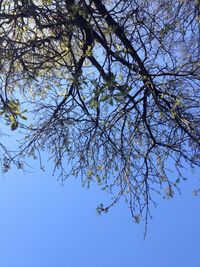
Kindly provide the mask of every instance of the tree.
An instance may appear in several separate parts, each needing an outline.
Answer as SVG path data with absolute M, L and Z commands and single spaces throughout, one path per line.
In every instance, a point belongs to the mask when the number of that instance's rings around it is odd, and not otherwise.
M 150 207 L 154 202 L 156 193 L 169 197 L 173 197 L 174 190 L 178 188 L 183 176 L 182 168 L 187 164 L 191 169 L 200 165 L 200 115 L 199 111 L 200 103 L 200 4 L 199 0 L 148 0 L 17 0 L 13 1 L 1 0 L 0 5 L 1 28 L 0 32 L 1 74 L 1 121 L 9 125 L 11 129 L 21 131 L 25 138 L 20 143 L 18 151 L 11 153 L 1 144 L 4 154 L 3 164 L 6 172 L 12 161 L 22 169 L 25 157 L 40 155 L 41 151 L 47 150 L 55 165 L 55 171 L 59 170 L 59 179 L 64 182 L 69 175 L 80 176 L 83 183 L 89 186 L 94 180 L 105 190 L 112 192 L 115 196 L 111 204 L 105 207 L 101 204 L 98 208 L 98 212 L 105 212 L 123 196 L 129 205 L 133 218 L 138 223 L 142 217 L 146 222 L 150 215 Z M 173 173 L 169 172 L 168 167 L 169 161 L 173 167 Z

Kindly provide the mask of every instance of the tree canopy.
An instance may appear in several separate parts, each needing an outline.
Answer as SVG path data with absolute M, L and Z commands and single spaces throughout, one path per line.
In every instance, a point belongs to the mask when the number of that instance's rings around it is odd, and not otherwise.
M 98 207 L 98 212 L 106 211 L 123 197 L 127 202 L 134 220 L 138 223 L 143 217 L 146 222 L 150 215 L 150 206 L 155 204 L 155 195 L 159 194 L 168 198 L 173 196 L 175 189 L 179 190 L 179 184 L 183 178 L 183 167 L 195 168 L 200 165 L 200 14 L 200 0 L 58 0 L 0 0 L 0 59 L 1 73 L 0 80 L 1 136 L 7 124 L 13 130 L 21 132 L 24 138 L 20 140 L 18 150 L 12 152 L 1 142 L 3 171 L 9 170 L 12 161 L 21 169 L 27 157 L 40 157 L 41 151 L 46 150 L 54 163 L 54 170 L 63 182 L 70 176 L 81 177 L 83 184 L 88 186 L 94 181 L 105 190 L 114 194 L 111 203 L 106 206 L 102 204 Z

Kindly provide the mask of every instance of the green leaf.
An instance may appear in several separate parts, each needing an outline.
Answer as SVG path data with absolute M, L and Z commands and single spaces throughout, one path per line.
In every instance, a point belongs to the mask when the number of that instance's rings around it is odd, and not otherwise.
M 120 102 L 122 102 L 122 98 L 118 96 L 114 96 L 114 100 L 119 103 Z
M 12 122 L 10 126 L 12 131 L 16 130 L 18 126 L 18 122 L 16 120 Z
M 19 114 L 20 118 L 24 120 L 27 120 L 27 117 L 21 114 Z
M 11 123 L 15 122 L 15 119 L 13 115 L 11 115 L 10 114 L 9 119 Z
M 113 105 L 113 99 L 112 97 L 109 101 L 109 103 L 112 107 Z
M 103 96 L 101 99 L 102 102 L 104 102 L 111 98 L 111 96 L 109 95 L 105 95 L 107 96 Z

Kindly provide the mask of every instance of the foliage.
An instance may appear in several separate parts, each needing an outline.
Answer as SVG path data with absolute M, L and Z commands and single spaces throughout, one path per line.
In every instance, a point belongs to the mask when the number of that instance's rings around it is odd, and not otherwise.
M 43 150 L 48 150 L 62 181 L 66 180 L 69 175 L 82 177 L 83 184 L 89 186 L 92 181 L 97 182 L 104 190 L 112 192 L 115 196 L 112 203 L 105 207 L 101 204 L 98 208 L 98 212 L 106 211 L 123 196 L 129 205 L 133 218 L 138 223 L 142 217 L 146 222 L 150 214 L 150 205 L 154 203 L 155 193 L 161 194 L 168 198 L 172 197 L 182 178 L 182 167 L 187 165 L 190 167 L 199 166 L 200 128 L 199 108 L 200 104 L 200 23 L 200 2 L 193 0 L 167 0 L 163 1 L 157 0 L 25 0 L 10 1 L 1 0 L 0 5 L 1 28 L 0 32 L 1 98 L 1 118 L 9 124 L 12 130 L 22 129 L 25 137 L 20 144 L 19 150 L 14 155 L 9 153 L 2 144 L 7 165 L 12 161 L 20 165 L 26 156 L 35 156 Z M 20 111 L 20 104 L 23 100 L 28 111 L 28 120 Z M 168 170 L 169 163 L 175 167 L 172 173 Z

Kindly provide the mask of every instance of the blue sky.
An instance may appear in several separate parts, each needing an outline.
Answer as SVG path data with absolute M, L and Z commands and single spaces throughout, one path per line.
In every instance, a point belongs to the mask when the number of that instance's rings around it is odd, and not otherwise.
M 144 242 L 143 237 L 143 225 L 133 224 L 128 210 L 123 201 L 107 214 L 100 216 L 96 215 L 95 207 L 110 196 L 94 186 L 90 189 L 82 188 L 79 181 L 69 180 L 64 187 L 59 184 L 47 169 L 47 173 L 36 169 L 33 173 L 25 174 L 12 170 L 4 177 L 0 178 L 0 267 L 80 267 L 109 267 L 113 266 L 118 267 L 130 266 L 145 267 L 200 267 L 200 256 L 199 252 L 200 244 L 200 197 L 192 196 L 192 190 L 200 185 L 197 177 L 190 176 L 190 180 L 182 184 L 183 194 L 171 200 L 160 199 L 158 208 L 152 210 L 153 220 L 149 221 L 148 236 Z

